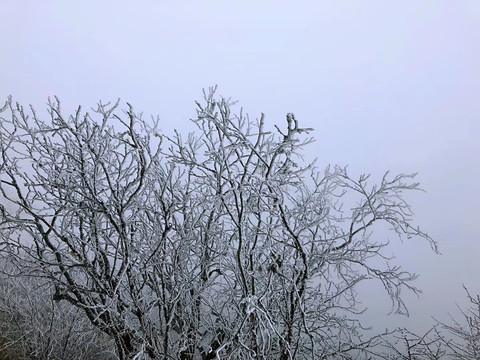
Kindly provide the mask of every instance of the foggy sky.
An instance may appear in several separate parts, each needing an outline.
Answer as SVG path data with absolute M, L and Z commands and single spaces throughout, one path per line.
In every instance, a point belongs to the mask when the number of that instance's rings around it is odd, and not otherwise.
M 402 244 L 392 236 L 391 254 L 397 256 L 395 263 L 421 275 L 416 285 L 425 291 L 420 298 L 406 296 L 411 315 L 409 319 L 386 315 L 390 309 L 387 296 L 376 286 L 362 289 L 361 298 L 370 309 L 368 321 L 379 328 L 406 325 L 414 330 L 426 328 L 431 316 L 448 321 L 447 312 L 458 314 L 455 303 L 466 304 L 462 282 L 475 293 L 480 292 L 480 232 L 479 228 L 480 124 L 480 1 L 406 1 L 398 2 L 368 1 L 118 1 L 2 0 L 0 4 L 0 101 L 11 95 L 24 105 L 31 103 L 43 117 L 47 96 L 58 95 L 66 112 L 81 104 L 88 108 L 100 101 L 126 100 L 146 116 L 159 114 L 163 130 L 192 128 L 188 120 L 195 115 L 194 101 L 202 98 L 202 89 L 217 84 L 219 94 L 236 99 L 253 118 L 265 113 L 268 127 L 283 125 L 286 112 L 294 112 L 301 126 L 315 128 L 316 143 L 307 149 L 307 158 L 317 158 L 320 167 L 330 164 L 350 165 L 351 173 L 419 172 L 418 178 L 426 192 L 409 195 L 416 214 L 416 222 L 439 243 L 441 256 L 435 255 L 426 242 L 410 240 Z

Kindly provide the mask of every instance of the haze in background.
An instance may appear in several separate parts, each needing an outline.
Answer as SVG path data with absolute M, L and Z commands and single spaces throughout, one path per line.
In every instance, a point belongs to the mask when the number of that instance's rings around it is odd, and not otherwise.
M 66 113 L 81 104 L 87 109 L 100 101 L 126 100 L 147 116 L 159 114 L 163 131 L 193 129 L 188 119 L 195 116 L 194 100 L 202 98 L 202 89 L 218 83 L 219 94 L 236 99 L 253 118 L 265 112 L 268 128 L 284 124 L 286 112 L 294 112 L 301 126 L 315 128 L 316 143 L 305 150 L 308 159 L 318 158 L 318 165 L 322 167 L 330 163 L 349 164 L 352 174 L 394 172 L 419 172 L 418 179 L 429 193 L 412 193 L 409 198 L 415 208 L 417 222 L 439 243 L 442 256 L 434 255 L 427 243 L 412 240 L 401 244 L 392 236 L 391 252 L 405 269 L 422 274 L 416 285 L 425 291 L 420 299 L 406 295 L 411 317 L 386 316 L 390 309 L 388 299 L 378 285 L 362 288 L 361 299 L 369 309 L 367 323 L 380 329 L 402 325 L 417 331 L 425 330 L 432 322 L 430 316 L 448 321 L 448 313 L 459 314 L 455 304 L 467 304 L 462 282 L 474 293 L 480 292 L 480 210 L 480 140 L 480 1 L 404 1 L 400 2 L 364 1 L 136 1 L 49 1 L 3 0 L 0 4 L 0 100 L 11 94 L 22 104 L 33 104 L 41 116 L 48 116 L 44 110 L 48 96 L 59 95 Z

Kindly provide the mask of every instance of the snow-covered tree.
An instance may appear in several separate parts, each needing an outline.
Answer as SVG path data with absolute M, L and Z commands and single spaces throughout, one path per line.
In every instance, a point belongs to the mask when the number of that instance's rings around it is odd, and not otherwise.
M 404 288 L 417 291 L 410 282 L 416 277 L 393 264 L 383 253 L 389 242 L 371 235 L 378 224 L 385 224 L 400 236 L 425 238 L 436 251 L 435 241 L 413 224 L 410 206 L 404 199 L 404 193 L 419 188 L 412 175 L 385 175 L 373 186 L 368 176 L 351 177 L 346 168 L 335 166 L 320 170 L 313 164 L 305 164 L 301 156 L 302 148 L 314 141 L 309 136 L 311 129 L 302 128 L 293 114 L 286 114 L 286 128 L 268 128 L 263 115 L 256 121 L 240 112 L 236 115 L 231 112 L 234 103 L 216 96 L 213 88 L 198 105 L 195 133 L 166 135 L 158 131 L 158 122 L 147 121 L 129 105 L 125 111 L 119 111 L 118 104 L 100 104 L 93 112 L 85 112 L 79 107 L 75 114 L 64 118 L 58 99 L 49 103 L 50 118 L 44 122 L 36 113 L 8 100 L 0 115 L 0 221 L 1 251 L 16 258 L 26 273 L 44 278 L 54 290 L 52 300 L 73 304 L 94 326 L 113 338 L 119 359 L 226 359 L 348 359 L 373 355 L 381 337 L 363 338 L 355 314 L 363 310 L 356 302 L 356 287 L 365 281 L 376 280 L 382 283 L 397 312 L 407 312 L 399 292 Z
M 472 295 L 464 286 L 470 306 L 466 309 L 460 309 L 462 314 L 461 318 L 457 318 L 452 316 L 449 322 L 438 322 L 438 325 L 442 328 L 444 335 L 439 335 L 439 339 L 442 341 L 444 346 L 448 349 L 449 357 L 456 360 L 471 360 L 480 358 L 480 295 Z
M 31 273 L 25 273 L 23 268 L 18 268 L 6 258 L 1 258 L 0 263 L 0 359 L 60 359 L 83 360 L 116 360 L 115 348 L 108 336 L 92 326 L 90 322 L 83 314 L 83 310 L 66 302 L 57 302 L 52 299 L 52 286 L 50 280 L 35 276 Z

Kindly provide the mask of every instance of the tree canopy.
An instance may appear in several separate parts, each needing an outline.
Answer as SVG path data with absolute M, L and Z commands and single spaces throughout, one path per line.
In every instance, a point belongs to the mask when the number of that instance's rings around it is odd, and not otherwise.
M 416 276 L 403 270 L 384 254 L 389 241 L 375 236 L 376 224 L 385 224 L 400 237 L 416 237 L 428 241 L 436 252 L 436 242 L 414 223 L 411 209 L 403 194 L 420 189 L 414 174 L 385 175 L 375 185 L 368 175 L 352 176 L 345 167 L 331 166 L 322 169 L 302 159 L 302 149 L 312 143 L 311 129 L 303 128 L 293 114 L 287 114 L 285 127 L 269 127 L 263 114 L 254 121 L 241 111 L 234 115 L 232 101 L 219 97 L 212 88 L 197 105 L 196 132 L 161 134 L 158 121 L 147 121 L 128 104 L 124 111 L 116 104 L 101 104 L 87 113 L 79 109 L 68 118 L 62 113 L 58 99 L 49 102 L 49 120 L 42 120 L 32 108 L 28 111 L 10 99 L 0 112 L 0 216 L 1 256 L 16 265 L 10 275 L 42 279 L 46 293 L 55 303 L 68 304 L 95 328 L 112 339 L 119 359 L 227 359 L 349 359 L 382 356 L 379 347 L 385 333 L 366 338 L 356 315 L 364 310 L 356 302 L 356 288 L 365 281 L 380 281 L 398 313 L 408 312 L 400 294 L 403 289 L 418 291 L 412 283 Z

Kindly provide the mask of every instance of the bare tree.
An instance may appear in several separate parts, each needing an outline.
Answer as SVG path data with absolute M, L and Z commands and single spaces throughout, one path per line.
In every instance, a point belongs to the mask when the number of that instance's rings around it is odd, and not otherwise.
M 462 316 L 460 320 L 451 315 L 448 323 L 436 320 L 436 325 L 422 335 L 418 335 L 406 329 L 398 329 L 393 332 L 381 335 L 380 347 L 387 349 L 386 351 L 378 352 L 379 358 L 386 359 L 423 360 L 454 359 L 459 360 L 480 359 L 480 296 L 472 296 L 466 288 L 465 289 L 471 306 L 465 310 L 460 309 Z
M 467 360 L 480 358 L 480 295 L 473 296 L 464 286 L 470 305 L 469 309 L 461 310 L 463 316 L 462 320 L 458 320 L 452 316 L 450 323 L 438 322 L 438 325 L 442 327 L 445 333 L 445 335 L 438 337 L 449 351 L 449 357 L 452 359 L 457 359 Z
M 386 334 L 381 337 L 383 341 L 382 346 L 387 349 L 380 358 L 391 360 L 437 360 L 444 359 L 448 351 L 448 346 L 444 345 L 448 343 L 435 326 L 433 327 L 422 335 L 418 335 L 404 328 L 398 329 L 390 334 Z
M 301 149 L 313 141 L 308 135 L 312 129 L 301 128 L 293 114 L 287 114 L 286 129 L 266 130 L 263 115 L 255 122 L 241 112 L 237 115 L 230 113 L 233 103 L 225 99 L 215 99 L 213 88 L 198 105 L 197 118 L 193 120 L 198 130 L 185 136 L 177 132 L 170 136 L 158 133 L 157 122 L 147 122 L 129 105 L 122 115 L 117 105 L 101 104 L 91 113 L 79 109 L 69 118 L 63 117 L 58 100 L 49 103 L 50 121 L 41 121 L 32 108 L 29 113 L 9 100 L 3 108 L 0 129 L 0 189 L 4 205 L 0 210 L 0 227 L 3 251 L 15 256 L 23 268 L 42 275 L 54 288 L 53 301 L 66 301 L 80 309 L 94 326 L 112 336 L 120 359 L 212 359 L 216 358 L 249 359 L 350 359 L 372 357 L 381 337 L 363 339 L 356 314 L 364 310 L 357 305 L 355 290 L 360 283 L 373 279 L 382 282 L 396 312 L 407 312 L 399 293 L 405 288 L 417 292 L 410 282 L 416 277 L 395 265 L 382 253 L 389 241 L 376 239 L 370 234 L 378 224 L 386 224 L 400 236 L 425 238 L 436 251 L 435 241 L 413 224 L 410 206 L 403 198 L 404 192 L 420 189 L 411 175 L 384 176 L 377 185 L 369 185 L 369 176 L 351 177 L 346 168 L 336 166 L 320 171 L 312 164 L 303 164 Z
M 96 359 L 100 360 L 115 359 L 113 343 L 105 334 L 94 328 L 82 313 L 81 309 L 77 308 L 66 302 L 58 303 L 52 300 L 51 293 L 51 285 L 49 281 L 29 274 L 23 274 L 22 269 L 18 269 L 6 259 L 1 259 L 0 284 L 0 359 L 76 359 L 81 360 Z

